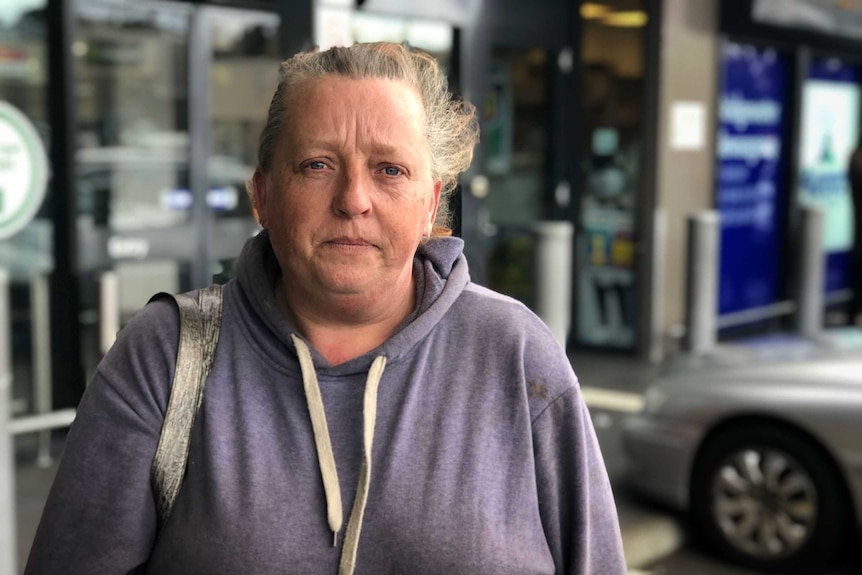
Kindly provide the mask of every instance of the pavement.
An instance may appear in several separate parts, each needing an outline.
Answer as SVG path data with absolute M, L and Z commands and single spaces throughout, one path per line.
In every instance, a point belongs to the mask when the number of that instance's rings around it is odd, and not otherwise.
M 678 516 L 669 512 L 639 501 L 626 494 L 620 494 L 617 489 L 616 497 L 625 556 L 630 575 L 643 572 L 664 558 L 676 553 L 685 543 L 685 534 Z
M 585 399 L 589 406 L 616 497 L 625 553 L 630 575 L 641 573 L 648 566 L 678 550 L 684 542 L 684 534 L 679 515 L 640 499 L 625 487 L 626 465 L 620 442 L 620 424 L 626 414 L 638 410 L 642 402 L 642 392 L 657 370 L 656 366 L 627 355 L 576 350 L 568 353 L 581 383 Z M 16 489 L 16 516 L 17 522 L 18 572 L 22 572 L 44 503 L 56 470 L 57 459 L 62 449 L 62 433 L 55 431 L 52 449 L 53 459 L 38 461 L 35 435 L 19 436 L 17 444 Z

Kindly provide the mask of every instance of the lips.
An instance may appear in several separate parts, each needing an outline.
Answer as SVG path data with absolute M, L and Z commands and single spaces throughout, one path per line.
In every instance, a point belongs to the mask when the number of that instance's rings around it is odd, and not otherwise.
M 374 244 L 362 238 L 350 237 L 338 237 L 326 241 L 325 243 L 335 246 L 348 248 L 353 247 L 361 248 L 362 247 L 374 247 Z

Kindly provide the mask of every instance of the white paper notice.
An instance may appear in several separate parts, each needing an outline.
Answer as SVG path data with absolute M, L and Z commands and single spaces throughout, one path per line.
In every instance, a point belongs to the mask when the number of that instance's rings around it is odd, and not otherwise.
M 706 109 L 703 103 L 691 101 L 679 101 L 671 104 L 670 146 L 672 150 L 689 151 L 704 149 L 706 141 Z

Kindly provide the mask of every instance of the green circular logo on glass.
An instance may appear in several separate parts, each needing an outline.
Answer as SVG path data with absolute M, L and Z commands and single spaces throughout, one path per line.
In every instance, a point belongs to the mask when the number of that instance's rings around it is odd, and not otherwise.
M 47 159 L 42 142 L 33 125 L 25 115 L 7 102 L 0 100 L 0 239 L 8 238 L 18 232 L 31 221 L 41 204 L 45 194 L 47 178 Z

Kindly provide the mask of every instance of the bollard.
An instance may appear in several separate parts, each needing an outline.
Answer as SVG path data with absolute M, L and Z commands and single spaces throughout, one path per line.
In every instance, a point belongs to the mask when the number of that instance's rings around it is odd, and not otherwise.
M 0 269 L 0 511 L 0 548 L 0 573 L 13 574 L 17 572 L 16 567 L 17 548 L 16 541 L 16 515 L 14 494 L 15 464 L 12 434 L 8 430 L 11 414 L 12 385 L 11 342 L 11 319 L 9 305 L 9 273 L 4 269 Z
M 704 211 L 689 217 L 688 222 L 687 290 L 686 311 L 686 350 L 694 354 L 710 353 L 715 348 L 717 337 L 718 286 L 720 247 L 719 227 L 720 221 L 717 211 Z
M 665 209 L 657 207 L 654 211 L 653 218 L 653 231 L 651 276 L 651 302 L 652 312 L 651 338 L 649 356 L 650 361 L 655 364 L 660 363 L 667 352 L 664 348 L 663 334 L 664 330 L 663 318 L 664 310 L 664 287 L 666 265 L 667 219 Z
M 801 335 L 808 337 L 816 338 L 822 335 L 824 314 L 825 257 L 823 251 L 823 215 L 821 209 L 815 206 L 806 206 L 801 209 L 801 246 L 802 262 L 799 269 L 800 275 L 798 286 L 800 290 L 798 318 L 798 328 Z
M 548 326 L 565 349 L 571 322 L 572 246 L 574 227 L 570 221 L 544 221 L 535 223 L 532 229 L 535 241 L 534 263 L 535 293 L 535 312 Z

